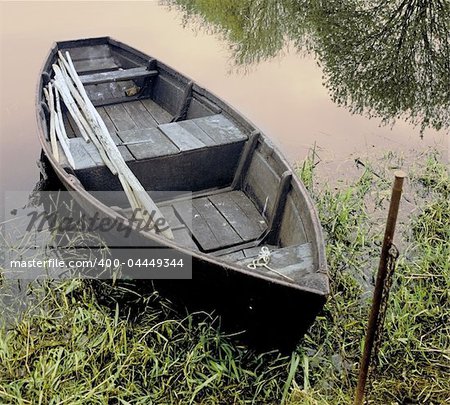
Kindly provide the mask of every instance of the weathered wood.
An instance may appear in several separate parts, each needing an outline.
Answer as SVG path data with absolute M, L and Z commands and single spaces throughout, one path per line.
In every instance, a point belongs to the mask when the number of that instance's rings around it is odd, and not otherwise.
M 243 242 L 242 239 L 220 212 L 211 202 L 208 198 L 199 198 L 192 201 L 193 206 L 202 217 L 212 231 L 216 238 L 221 243 L 213 248 L 215 249 Z M 194 228 L 193 234 L 196 236 L 198 231 Z
M 176 214 L 174 210 L 173 206 L 169 205 L 165 206 L 159 206 L 161 212 L 164 216 L 172 230 L 174 230 L 178 228 L 181 228 L 185 226 L 180 220 Z
M 252 222 L 254 225 L 259 227 L 261 234 L 265 230 L 267 226 L 266 222 L 257 208 L 249 198 L 244 192 L 235 190 L 227 194 L 231 197 L 231 198 L 239 207 Z
M 244 147 L 238 166 L 236 170 L 232 185 L 231 187 L 234 189 L 240 189 L 242 186 L 243 178 L 247 172 L 249 166 L 254 152 L 257 146 L 258 141 L 260 137 L 259 131 L 254 131 L 250 136 Z
M 49 83 L 48 88 L 44 90 L 48 105 L 50 113 L 50 129 L 49 127 L 51 147 L 53 155 L 56 161 L 60 162 L 60 156 L 58 147 L 57 143 L 56 126 L 56 114 L 55 110 L 54 103 L 53 87 L 51 83 Z
M 226 118 L 221 114 L 217 114 L 212 116 L 199 118 L 192 120 L 202 129 L 213 139 L 218 143 L 222 144 L 229 143 L 246 140 L 247 136 L 234 124 L 230 120 Z
M 77 136 L 71 124 L 69 119 L 70 117 L 71 116 L 67 114 L 69 113 L 64 113 L 63 116 L 64 128 L 65 126 L 66 133 L 69 138 L 73 138 Z M 80 135 L 81 137 L 81 134 Z
M 214 234 L 207 224 L 206 222 L 193 206 L 191 201 L 180 201 L 173 204 L 173 206 L 178 215 L 180 216 L 195 238 L 204 250 L 209 250 L 214 249 L 221 244 L 216 238 Z
M 302 216 L 299 211 L 300 205 L 300 200 L 297 193 L 295 195 L 295 190 L 291 190 L 288 196 L 285 207 L 279 233 L 279 241 L 281 245 L 286 245 L 301 244 L 308 241 L 307 234 L 308 234 L 305 228 L 305 224 L 303 223 Z
M 290 278 L 295 280 L 315 272 L 313 254 L 311 243 L 305 243 L 305 244 L 290 246 L 282 248 L 275 248 L 272 246 L 268 246 L 270 253 L 270 261 L 268 265 L 269 267 Z M 237 263 L 245 267 L 246 267 L 259 255 L 260 247 L 247 251 L 248 254 L 246 258 Z M 259 267 L 253 271 L 261 271 L 267 274 L 271 272 L 263 267 Z M 274 274 L 273 272 L 274 277 L 281 277 Z M 247 252 L 244 249 L 244 254 Z
M 118 145 L 118 149 L 122 156 L 126 162 L 135 160 L 134 156 L 131 153 L 126 146 L 122 145 Z
M 78 74 L 89 72 L 99 72 L 107 70 L 114 70 L 119 69 L 119 65 L 118 65 L 111 56 L 106 58 L 92 59 L 78 60 L 80 61 L 74 61 L 74 65 L 76 70 Z
M 69 141 L 69 145 L 71 152 L 73 156 L 75 165 L 74 165 L 73 169 L 77 170 L 82 169 L 93 167 L 97 165 L 94 159 L 85 148 L 86 142 L 83 138 L 70 138 Z
M 116 145 L 118 145 L 122 144 L 122 140 L 117 136 L 116 131 L 114 124 L 110 118 L 106 111 L 103 107 L 97 107 L 96 109 L 106 126 L 111 137 L 114 141 Z
M 91 101 L 96 104 L 104 104 L 106 101 L 114 98 L 114 96 L 109 87 L 109 84 L 104 83 L 102 84 L 86 86 L 85 89 Z
M 132 80 L 156 76 L 159 72 L 156 70 L 148 70 L 144 67 L 138 67 L 124 70 L 118 70 L 107 72 L 103 72 L 91 74 L 87 74 L 80 77 L 81 81 L 84 85 L 90 85 L 94 84 L 114 82 L 126 80 Z
M 125 131 L 135 129 L 137 128 L 137 126 L 128 113 L 122 104 L 113 105 L 105 106 L 104 109 L 114 124 L 115 128 L 119 131 Z
M 172 115 L 152 100 L 150 99 L 145 99 L 140 101 L 142 104 L 152 116 L 154 119 L 158 124 L 162 124 L 170 122 L 172 118 Z
M 122 104 L 125 109 L 129 115 L 136 125 L 137 128 L 147 128 L 156 127 L 157 123 L 152 116 L 142 104 L 140 101 L 131 101 L 133 102 L 124 103 Z
M 67 50 L 71 56 L 73 62 L 86 59 L 93 59 L 106 58 L 111 57 L 111 51 L 109 46 L 105 44 L 101 45 L 92 46 L 74 47 Z
M 209 197 L 209 199 L 235 230 L 244 241 L 248 241 L 256 239 L 261 235 L 263 230 L 261 226 L 264 220 L 253 205 L 253 211 L 250 218 L 247 214 L 234 200 L 230 195 L 230 193 L 223 193 L 221 194 L 217 194 Z
M 159 128 L 181 151 L 183 151 L 206 147 L 206 145 L 184 128 L 178 123 L 174 122 L 175 123 L 171 123 L 160 125 Z
M 285 207 L 288 193 L 291 187 L 292 175 L 291 171 L 285 171 L 281 177 L 280 183 L 278 189 L 277 194 L 275 199 L 273 212 L 268 226 L 268 232 L 266 240 L 269 244 L 278 244 L 279 231 L 284 212 Z
M 198 126 L 194 121 L 190 120 L 188 121 L 182 121 L 178 123 L 181 127 L 191 134 L 192 136 L 196 138 L 205 145 L 208 146 L 212 146 L 217 145 L 217 142 L 213 139 Z
M 170 229 L 159 229 L 157 219 L 163 217 L 158 208 L 133 173 L 126 164 L 116 146 L 110 137 L 107 129 L 97 111 L 90 101 L 78 76 L 68 53 L 67 58 L 68 69 L 72 79 L 76 85 L 78 90 L 83 98 L 85 104 L 80 104 L 80 108 L 85 112 L 86 118 L 93 129 L 94 137 L 97 136 L 100 141 L 100 145 L 96 145 L 101 154 L 102 150 L 110 157 L 113 162 L 113 166 L 126 193 L 133 208 L 141 208 L 148 213 L 152 213 L 153 220 L 156 225 L 156 229 L 160 231 L 162 235 L 173 240 L 173 235 Z M 64 61 L 62 55 L 60 60 Z
M 193 241 L 191 233 L 185 228 L 178 228 L 180 229 L 175 229 L 173 230 L 174 238 L 175 242 L 180 244 L 181 246 L 189 248 L 193 250 L 198 251 L 198 248 L 194 241 Z
M 270 218 L 273 212 L 274 203 L 280 179 L 276 173 L 259 151 L 257 150 L 253 155 L 245 180 L 243 190 L 250 196 L 262 213 L 265 218 Z
M 119 132 L 119 137 L 124 140 L 132 154 L 137 159 L 144 159 L 154 157 L 171 155 L 174 154 L 179 153 L 179 149 L 157 128 L 139 129 L 138 130 Z
M 152 95 L 152 99 L 172 115 L 176 115 L 178 106 L 178 101 L 182 96 L 183 92 L 182 87 L 182 83 L 177 80 L 173 77 L 168 75 L 161 74 L 161 72 L 153 81 Z
M 225 260 L 229 262 L 236 262 L 245 258 L 244 254 L 243 254 L 242 250 L 239 250 L 239 251 L 227 254 L 221 256 L 217 256 L 221 259 Z
M 174 115 L 172 122 L 176 122 L 178 121 L 185 120 L 187 115 L 187 112 L 191 102 L 192 98 L 192 91 L 193 83 L 194 82 L 190 81 L 189 82 L 183 90 L 183 93 L 179 101 L 179 105 L 177 110 Z
M 187 112 L 186 119 L 191 119 L 203 117 L 215 114 L 215 112 L 210 109 L 204 104 L 198 100 L 195 96 L 193 96 L 190 103 L 189 108 Z

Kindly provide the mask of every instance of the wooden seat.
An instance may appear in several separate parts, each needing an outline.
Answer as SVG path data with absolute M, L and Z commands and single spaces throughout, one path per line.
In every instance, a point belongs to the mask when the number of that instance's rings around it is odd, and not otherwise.
M 138 67 L 122 70 L 116 70 L 91 74 L 87 74 L 80 76 L 80 80 L 84 85 L 88 85 L 121 81 L 128 80 L 132 80 L 156 76 L 159 72 L 156 70 L 149 70 L 144 67 Z

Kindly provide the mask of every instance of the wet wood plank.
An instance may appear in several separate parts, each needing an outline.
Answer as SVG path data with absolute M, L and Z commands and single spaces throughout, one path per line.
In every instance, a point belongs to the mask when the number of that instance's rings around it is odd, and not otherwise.
M 129 149 L 136 159 L 143 159 L 160 156 L 165 156 L 179 153 L 179 149 L 157 128 L 149 128 L 145 129 L 141 129 L 132 131 L 119 132 L 119 137 L 126 142 Z
M 219 211 L 211 202 L 208 198 L 204 197 L 205 198 L 199 198 L 192 201 L 193 206 L 205 221 L 217 239 L 221 243 L 213 248 L 216 248 L 228 246 L 242 242 L 242 238 L 237 233 L 230 224 Z M 195 237 L 198 232 L 194 232 Z
M 248 241 L 256 239 L 261 235 L 263 231 L 261 222 L 264 222 L 263 218 L 259 214 L 254 206 L 250 217 L 246 215 L 250 208 L 250 204 L 242 204 L 248 208 L 245 212 L 230 195 L 230 193 L 224 193 L 208 197 L 217 209 L 226 219 L 243 240 L 244 241 Z
M 77 72 L 80 74 L 88 72 L 94 72 L 99 71 L 97 72 L 108 70 L 115 70 L 119 68 L 118 64 L 114 60 L 112 57 L 106 57 L 108 58 L 89 59 L 74 61 L 74 66 Z
M 231 143 L 246 140 L 247 136 L 233 123 L 229 119 L 225 118 L 222 114 L 218 114 L 210 116 L 199 118 L 192 120 L 202 129 L 213 139 L 218 143 L 221 144 Z
M 140 101 L 131 101 L 133 102 L 124 103 L 122 104 L 125 109 L 131 118 L 135 123 L 137 128 L 147 128 L 156 127 L 157 123 L 152 116 L 142 104 Z
M 209 227 L 206 222 L 193 206 L 191 200 L 183 201 L 176 202 L 173 206 L 177 213 L 182 219 L 200 245 L 205 250 L 212 250 L 221 244 L 216 238 L 212 231 Z
M 111 120 L 114 124 L 115 128 L 119 131 L 125 131 L 130 130 L 138 128 L 135 123 L 125 109 L 123 105 L 118 104 L 116 105 L 105 106 L 104 109 L 107 113 Z
M 142 104 L 152 116 L 154 119 L 158 124 L 162 124 L 170 122 L 172 118 L 171 114 L 164 109 L 152 100 L 150 99 L 139 100 Z
M 159 128 L 181 151 L 196 149 L 206 147 L 206 145 L 177 123 L 177 122 L 160 125 Z
M 85 59 L 92 59 L 107 58 L 111 56 L 111 51 L 109 45 L 98 45 L 94 46 L 75 47 L 70 49 L 67 49 L 73 61 L 77 61 Z M 64 50 L 64 56 L 66 50 Z
M 80 77 L 82 83 L 85 85 L 114 82 L 119 81 L 127 80 L 131 80 L 143 78 L 155 76 L 159 73 L 155 70 L 149 70 L 145 67 L 139 67 L 135 68 L 121 70 L 117 70 L 109 72 L 103 72 L 91 74 L 84 75 Z

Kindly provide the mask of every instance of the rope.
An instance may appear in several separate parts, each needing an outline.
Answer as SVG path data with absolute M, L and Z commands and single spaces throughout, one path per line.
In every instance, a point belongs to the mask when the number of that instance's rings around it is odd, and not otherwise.
M 292 282 L 296 282 L 293 279 L 289 277 L 270 267 L 269 268 L 269 264 L 271 260 L 271 253 L 267 246 L 262 246 L 260 252 L 256 258 L 250 263 L 246 266 L 250 269 L 255 270 L 259 267 L 263 267 L 272 272 Z

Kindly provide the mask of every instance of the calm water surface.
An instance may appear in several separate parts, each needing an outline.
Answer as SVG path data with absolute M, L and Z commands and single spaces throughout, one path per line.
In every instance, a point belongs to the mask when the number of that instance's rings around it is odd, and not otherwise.
M 352 163 L 356 157 L 365 158 L 369 155 L 379 155 L 390 149 L 407 155 L 412 149 L 419 150 L 432 146 L 444 150 L 447 146 L 448 135 L 443 132 L 427 130 L 422 141 L 419 129 L 400 121 L 392 127 L 379 127 L 380 121 L 350 114 L 346 109 L 336 107 L 322 83 L 322 74 L 313 58 L 290 53 L 271 61 L 262 63 L 248 72 L 233 71 L 229 46 L 219 37 L 183 27 L 181 12 L 161 6 L 154 2 L 101 2 L 97 3 L 79 2 L 1 2 L 0 6 L 1 14 L 1 143 L 1 161 L 0 166 L 1 190 L 31 190 L 40 176 L 36 164 L 40 149 L 37 141 L 34 103 L 35 89 L 40 68 L 53 41 L 108 35 L 150 54 L 189 76 L 221 97 L 243 113 L 278 144 L 291 162 L 303 160 L 314 144 L 322 161 L 318 169 L 331 179 L 344 178 L 355 167 Z

